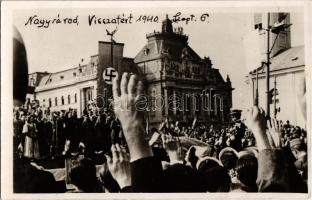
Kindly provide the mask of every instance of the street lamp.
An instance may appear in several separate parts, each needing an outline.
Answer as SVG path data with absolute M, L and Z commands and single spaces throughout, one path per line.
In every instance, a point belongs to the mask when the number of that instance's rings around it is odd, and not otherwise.
M 285 29 L 290 27 L 293 24 L 286 24 L 285 22 L 287 15 L 288 14 L 284 14 L 279 17 L 278 22 L 276 22 L 272 27 L 270 24 L 270 13 L 268 13 L 267 29 L 264 30 L 267 31 L 267 50 L 266 55 L 267 53 L 267 59 L 266 63 L 265 63 L 267 67 L 266 74 L 266 91 L 267 95 L 266 102 L 266 117 L 269 118 L 270 118 L 270 74 L 270 55 L 272 51 L 277 39 L 280 32 L 285 30 Z M 271 49 L 270 46 L 270 32 L 271 32 L 277 35 L 276 36 L 274 40 Z

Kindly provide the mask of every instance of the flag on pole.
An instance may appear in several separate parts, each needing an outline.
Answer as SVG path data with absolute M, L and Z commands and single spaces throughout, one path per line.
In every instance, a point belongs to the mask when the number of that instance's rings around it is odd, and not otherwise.
M 196 115 L 195 117 L 192 124 L 192 129 L 194 129 L 196 125 L 197 119 Z
M 255 29 L 257 30 L 254 30 L 245 35 L 244 39 L 243 37 L 243 42 L 245 54 L 245 65 L 248 72 L 252 71 L 256 69 L 261 66 L 262 58 L 260 46 L 261 42 L 259 34 L 259 30 Z

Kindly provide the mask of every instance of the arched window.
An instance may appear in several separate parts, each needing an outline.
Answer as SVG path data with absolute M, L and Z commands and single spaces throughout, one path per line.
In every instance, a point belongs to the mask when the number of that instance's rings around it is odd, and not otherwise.
M 184 104 L 185 112 L 189 112 L 191 109 L 191 98 L 189 93 L 185 93 L 184 96 Z

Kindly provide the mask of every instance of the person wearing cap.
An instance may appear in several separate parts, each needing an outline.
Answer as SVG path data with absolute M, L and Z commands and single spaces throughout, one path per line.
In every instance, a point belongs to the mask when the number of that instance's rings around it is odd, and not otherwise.
M 300 138 L 295 138 L 291 140 L 290 141 L 290 147 L 295 157 L 297 158 L 297 154 L 301 152 L 302 140 L 301 142 Z

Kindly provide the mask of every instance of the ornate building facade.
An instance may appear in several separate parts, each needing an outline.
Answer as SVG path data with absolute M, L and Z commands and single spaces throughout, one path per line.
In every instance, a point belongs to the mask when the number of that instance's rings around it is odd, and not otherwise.
M 159 32 L 154 32 L 146 35 L 147 43 L 135 57 L 134 61 L 138 66 L 145 77 L 147 82 L 147 92 L 150 96 L 148 116 L 150 124 L 157 124 L 167 118 L 171 121 L 179 121 L 183 123 L 192 122 L 195 117 L 200 122 L 216 123 L 223 124 L 229 122 L 230 118 L 230 110 L 232 106 L 232 88 L 229 76 L 224 80 L 218 69 L 213 68 L 210 58 L 206 58 L 202 59 L 188 44 L 188 36 L 184 35 L 181 27 L 177 28 L 174 32 L 171 19 L 170 21 L 168 18 L 162 22 L 162 30 Z

